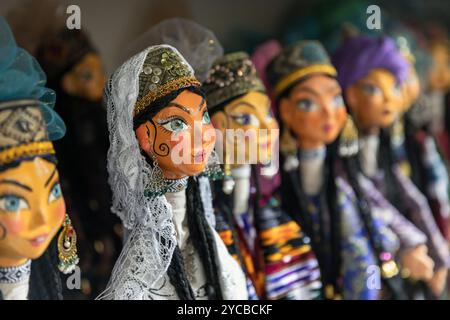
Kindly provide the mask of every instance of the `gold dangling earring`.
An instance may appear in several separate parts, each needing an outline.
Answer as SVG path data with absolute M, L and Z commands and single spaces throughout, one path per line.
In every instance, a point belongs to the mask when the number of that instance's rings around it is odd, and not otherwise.
M 349 157 L 353 156 L 357 154 L 359 150 L 359 138 L 358 131 L 356 127 L 352 117 L 348 115 L 343 129 L 340 135 L 339 142 L 338 152 L 341 157 Z
M 229 155 L 227 152 L 227 147 L 225 147 L 224 163 L 223 166 L 224 166 L 223 173 L 223 180 L 222 189 L 225 194 L 229 195 L 233 192 L 235 184 L 235 182 L 232 176 L 231 171 L 231 166 L 230 162 Z
M 61 272 L 65 274 L 71 273 L 75 268 L 79 261 L 76 244 L 77 240 L 77 236 L 70 219 L 67 213 L 65 219 L 62 225 L 63 228 L 61 232 L 58 237 L 58 247 L 59 259 L 60 261 L 58 267 Z
M 285 160 L 283 165 L 283 169 L 287 172 L 297 169 L 299 165 L 299 161 L 297 157 L 297 142 L 291 133 L 289 127 L 284 127 L 280 141 L 280 149 L 281 153 L 285 156 Z
M 290 129 L 286 127 L 286 128 L 283 129 L 283 132 L 280 141 L 280 151 L 285 155 L 297 154 L 297 144 L 295 139 L 290 132 Z
M 224 193 L 228 195 L 232 193 L 234 189 L 235 182 L 231 174 L 231 165 L 226 163 L 224 165 L 224 171 L 223 184 L 222 189 Z

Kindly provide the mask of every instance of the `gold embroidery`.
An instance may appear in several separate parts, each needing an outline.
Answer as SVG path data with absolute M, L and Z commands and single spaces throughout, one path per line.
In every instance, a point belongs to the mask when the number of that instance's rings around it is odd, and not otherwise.
M 157 87 L 157 89 L 150 91 L 136 103 L 134 110 L 134 115 L 138 114 L 146 108 L 153 102 L 158 99 L 174 91 L 185 87 L 194 86 L 201 86 L 200 82 L 195 78 L 191 76 L 184 76 L 186 77 L 181 77 L 166 83 Z
M 323 73 L 328 74 L 334 76 L 337 74 L 336 69 L 332 66 L 328 64 L 315 64 L 317 65 L 312 65 L 304 68 L 298 69 L 280 80 L 275 86 L 274 91 L 275 95 L 277 96 L 280 94 L 293 83 L 299 79 L 309 74 L 314 73 Z
M 28 157 L 44 155 L 49 154 L 55 154 L 54 150 L 53 145 L 49 140 L 44 142 L 34 142 L 17 146 L 12 147 L 0 152 L 0 165 L 4 165 L 9 163 L 17 159 Z

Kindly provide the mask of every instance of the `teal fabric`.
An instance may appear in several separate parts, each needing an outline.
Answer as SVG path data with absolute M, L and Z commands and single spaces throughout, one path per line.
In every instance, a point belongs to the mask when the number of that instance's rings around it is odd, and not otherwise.
M 51 89 L 46 87 L 46 75 L 42 70 L 36 59 L 23 49 L 17 46 L 12 33 L 7 23 L 3 17 L 0 17 L 0 102 L 10 101 L 24 99 L 30 99 L 39 100 L 46 124 L 49 140 L 56 140 L 63 137 L 66 131 L 65 125 L 63 121 L 56 113 L 53 109 L 56 97 L 55 92 Z

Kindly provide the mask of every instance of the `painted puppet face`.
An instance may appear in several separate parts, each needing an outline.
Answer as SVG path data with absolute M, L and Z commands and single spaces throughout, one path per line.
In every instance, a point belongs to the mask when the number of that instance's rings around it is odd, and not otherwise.
M 272 153 L 272 147 L 275 142 L 272 133 L 272 129 L 278 129 L 278 124 L 274 118 L 271 111 L 271 103 L 269 98 L 266 94 L 255 91 L 251 91 L 246 94 L 238 98 L 233 100 L 224 107 L 223 111 L 216 112 L 212 117 L 214 127 L 220 130 L 225 138 L 226 143 L 224 147 L 227 153 L 230 154 L 229 150 L 233 148 L 234 161 L 238 161 L 239 157 L 246 163 L 252 163 L 253 159 L 259 163 L 266 163 L 271 159 Z M 229 133 L 234 132 L 237 134 L 238 130 L 245 133 L 244 144 Z M 238 152 L 244 152 L 244 155 L 239 156 Z M 225 130 L 229 130 L 227 134 Z M 256 152 L 256 156 L 252 152 Z
M 420 82 L 416 71 L 413 65 L 410 65 L 410 67 L 407 79 L 405 81 L 402 85 L 403 96 L 404 100 L 404 107 L 402 111 L 404 112 L 408 111 L 411 106 L 419 96 L 421 88 L 420 87 Z
M 98 101 L 102 100 L 103 90 L 106 81 L 106 77 L 99 57 L 96 53 L 89 53 L 76 65 L 67 73 L 64 76 L 62 80 L 62 86 L 66 92 L 74 96 L 84 98 L 90 101 Z
M 192 176 L 201 173 L 204 169 L 208 159 L 214 147 L 215 141 L 215 132 L 210 119 L 207 109 L 206 101 L 199 95 L 186 90 L 169 103 L 167 107 L 157 113 L 151 120 L 139 126 L 136 130 L 136 135 L 142 150 L 146 152 L 151 159 L 153 154 L 163 172 L 164 176 L 168 179 L 177 179 L 188 176 Z
M 449 47 L 442 43 L 436 43 L 431 49 L 431 54 L 433 63 L 428 73 L 429 87 L 430 85 L 431 90 L 445 92 L 450 88 L 450 58 Z
M 348 106 L 350 107 L 360 128 L 366 130 L 383 127 L 387 127 L 393 123 L 403 109 L 404 104 L 401 86 L 397 84 L 396 79 L 392 73 L 384 69 L 372 69 L 368 75 L 361 79 L 351 86 L 347 88 L 345 93 Z
M 57 170 L 55 164 L 38 157 L 32 160 L 21 162 L 19 166 L 10 168 L 0 173 L 0 266 L 17 266 L 29 259 L 36 259 L 42 255 L 61 226 L 65 215 L 65 204 L 62 194 Z
M 280 115 L 284 125 L 294 133 L 298 139 L 298 146 L 302 149 L 314 149 L 323 145 L 333 142 L 337 137 L 344 126 L 347 115 L 339 84 L 335 79 L 321 74 L 314 74 L 299 83 L 293 87 L 289 95 L 280 100 Z

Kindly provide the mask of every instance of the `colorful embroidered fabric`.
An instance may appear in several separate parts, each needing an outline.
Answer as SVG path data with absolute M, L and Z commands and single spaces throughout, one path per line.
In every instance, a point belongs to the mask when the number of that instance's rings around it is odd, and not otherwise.
M 357 210 L 356 204 L 357 198 L 351 186 L 343 178 L 339 177 L 336 180 L 338 205 L 341 213 L 342 225 L 341 231 L 342 263 L 342 290 L 343 298 L 347 300 L 373 300 L 380 299 L 382 292 L 381 287 L 369 285 L 371 276 L 373 276 L 369 268 L 373 266 L 378 266 L 378 262 L 372 249 L 368 239 L 368 234 Z M 375 229 L 379 232 L 376 236 L 380 237 L 384 249 L 394 255 L 399 247 L 399 240 L 389 227 L 384 220 L 374 215 L 374 219 Z M 311 213 L 313 218 L 313 223 L 318 223 L 319 203 L 318 196 L 309 197 L 314 208 Z M 374 206 L 373 201 L 369 200 L 371 206 Z M 381 278 L 380 280 L 375 282 L 381 283 Z
M 256 289 L 260 298 L 270 299 L 307 300 L 320 298 L 321 286 L 320 273 L 317 261 L 309 243 L 310 239 L 303 234 L 300 227 L 286 214 L 279 209 L 277 200 L 273 199 L 268 204 L 261 208 L 255 222 L 248 212 L 235 216 L 233 224 L 237 234 L 238 247 L 236 245 L 230 224 L 226 221 L 224 213 L 216 211 L 216 229 L 232 255 L 239 261 L 239 254 L 244 262 L 248 277 L 254 285 L 249 287 L 249 293 Z M 258 273 L 258 269 L 262 270 L 263 274 Z
M 401 214 L 407 214 L 410 221 L 427 236 L 427 241 L 428 253 L 435 263 L 435 271 L 442 267 L 449 267 L 450 263 L 450 254 L 447 243 L 440 232 L 435 222 L 426 198 L 425 197 L 408 177 L 404 176 L 399 167 L 395 166 L 393 169 L 401 188 L 400 193 L 404 204 L 408 211 Z M 379 171 L 376 176 L 372 179 L 377 189 L 382 191 L 385 190 L 384 184 L 383 173 Z
M 260 243 L 264 256 L 266 281 L 265 286 L 267 299 L 274 299 L 305 300 L 317 299 L 321 298 L 321 284 L 319 266 L 310 244 L 310 239 L 302 231 L 300 226 L 295 222 L 284 212 L 280 209 L 276 200 L 272 198 L 267 205 L 262 208 L 256 218 L 259 231 Z

